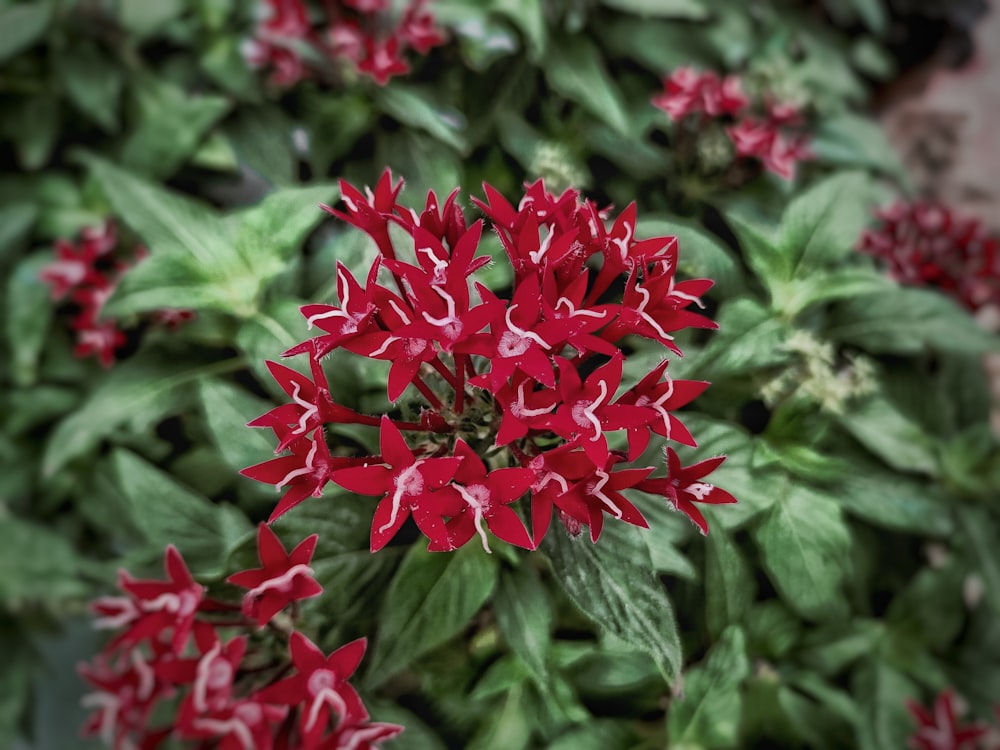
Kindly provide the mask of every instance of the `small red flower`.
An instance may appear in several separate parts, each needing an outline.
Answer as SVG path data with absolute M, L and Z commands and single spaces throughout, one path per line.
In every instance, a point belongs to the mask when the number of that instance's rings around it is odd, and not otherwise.
M 937 697 L 931 709 L 927 709 L 915 701 L 909 699 L 905 705 L 918 727 L 908 740 L 908 746 L 916 750 L 973 750 L 977 745 L 977 739 L 988 733 L 988 727 L 979 723 L 963 726 L 958 721 L 955 704 L 956 696 L 952 690 L 944 690 Z
M 637 485 L 639 490 L 664 496 L 675 508 L 689 517 L 699 529 L 703 535 L 708 533 L 708 524 L 702 513 L 696 507 L 695 503 L 716 504 L 725 504 L 738 502 L 730 493 L 714 485 L 700 481 L 723 463 L 726 457 L 722 456 L 704 460 L 686 467 L 682 466 L 676 453 L 668 445 L 666 452 L 668 474 L 666 478 L 645 479 Z
M 242 607 L 244 614 L 257 622 L 258 627 L 262 627 L 280 611 L 293 602 L 314 597 L 322 593 L 322 588 L 313 577 L 313 570 L 309 567 L 318 539 L 318 534 L 311 535 L 298 544 L 291 553 L 287 553 L 279 538 L 267 524 L 259 524 L 257 537 L 258 554 L 262 567 L 238 572 L 228 577 L 227 582 L 250 590 L 244 595 Z

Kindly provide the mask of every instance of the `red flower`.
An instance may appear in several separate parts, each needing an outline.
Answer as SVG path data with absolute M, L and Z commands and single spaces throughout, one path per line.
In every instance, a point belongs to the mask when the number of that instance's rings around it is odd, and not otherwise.
M 944 690 L 939 694 L 930 710 L 909 699 L 905 706 L 919 727 L 908 740 L 908 746 L 917 750 L 974 750 L 977 739 L 988 733 L 988 728 L 981 723 L 961 727 L 956 716 L 954 691 Z
M 380 437 L 381 459 L 386 463 L 340 469 L 334 472 L 334 481 L 348 490 L 364 495 L 383 496 L 375 511 L 371 534 L 371 552 L 377 551 L 387 544 L 411 514 L 423 533 L 437 545 L 450 548 L 448 532 L 441 517 L 455 515 L 462 507 L 440 489 L 452 479 L 462 459 L 457 457 L 418 458 L 407 444 L 399 430 L 386 416 L 382 416 Z
M 257 537 L 258 554 L 262 567 L 236 573 L 226 578 L 227 582 L 250 590 L 243 596 L 243 613 L 257 622 L 258 627 L 262 627 L 290 603 L 314 597 L 322 593 L 322 588 L 313 577 L 313 570 L 309 567 L 318 539 L 318 534 L 311 535 L 298 544 L 291 553 L 287 553 L 280 540 L 267 524 L 259 524 Z
M 638 484 L 638 490 L 661 495 L 668 499 L 676 509 L 682 512 L 690 518 L 704 535 L 708 533 L 708 523 L 694 503 L 719 504 L 736 503 L 736 499 L 728 492 L 714 485 L 700 481 L 723 463 L 726 457 L 722 456 L 701 461 L 686 467 L 682 466 L 676 453 L 668 445 L 666 452 L 668 474 L 666 478 L 646 479 Z
M 300 722 L 305 748 L 317 747 L 332 718 L 335 727 L 356 725 L 368 719 L 369 715 L 356 691 L 347 681 L 356 670 L 366 650 L 366 638 L 355 640 L 337 649 L 328 657 L 314 644 L 300 632 L 293 632 L 290 638 L 291 657 L 297 673 L 263 689 L 255 696 L 262 702 L 292 706 L 301 704 Z

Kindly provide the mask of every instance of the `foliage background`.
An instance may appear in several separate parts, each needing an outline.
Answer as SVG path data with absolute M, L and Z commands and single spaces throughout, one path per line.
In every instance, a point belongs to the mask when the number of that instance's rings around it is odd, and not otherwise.
M 873 208 L 912 189 L 890 145 L 866 112 L 872 92 L 910 63 L 894 44 L 902 20 L 934 16 L 904 3 L 864 0 L 726 2 L 722 0 L 439 0 L 433 7 L 452 40 L 383 89 L 361 79 L 275 90 L 244 64 L 238 49 L 253 23 L 250 5 L 227 0 L 2 0 L 0 47 L 0 260 L 4 333 L 0 349 L 0 747 L 85 748 L 75 734 L 82 690 L 72 666 L 100 645 L 86 620 L 85 601 L 110 587 L 116 568 L 155 569 L 165 543 L 177 543 L 197 574 L 216 581 L 252 554 L 252 524 L 267 516 L 274 497 L 236 472 L 269 456 L 270 441 L 242 424 L 282 400 L 262 364 L 305 336 L 297 307 L 335 293 L 334 260 L 363 274 L 375 252 L 361 235 L 325 218 L 315 204 L 337 200 L 336 178 L 372 184 L 386 164 L 407 180 L 407 198 L 417 203 L 426 189 L 478 195 L 484 179 L 512 198 L 526 179 L 581 187 L 600 204 L 638 202 L 641 234 L 678 234 L 683 273 L 717 279 L 709 300 L 721 331 L 686 341 L 671 374 L 714 382 L 684 419 L 701 443 L 687 458 L 729 454 L 715 481 L 741 500 L 712 514 L 707 539 L 667 508 L 640 504 L 652 529 L 608 528 L 599 545 L 554 535 L 539 553 L 429 555 L 418 542 L 367 552 L 371 505 L 327 491 L 275 525 L 286 541 L 321 532 L 316 572 L 327 593 L 314 603 L 327 649 L 358 634 L 373 638 L 362 685 L 376 718 L 408 725 L 393 747 L 407 748 L 902 747 L 912 727 L 903 705 L 953 684 L 983 718 L 1000 692 L 1000 563 L 996 556 L 1000 467 L 981 355 L 1000 348 L 957 304 L 933 291 L 898 288 L 852 249 Z M 811 115 L 814 157 L 791 184 L 764 174 L 736 190 L 717 190 L 703 174 L 680 171 L 668 118 L 649 104 L 665 74 L 681 65 L 743 73 L 755 84 L 800 103 Z M 135 331 L 113 370 L 77 360 L 37 271 L 51 259 L 52 243 L 110 215 L 151 250 L 150 258 L 127 275 L 106 310 L 126 321 L 181 300 L 199 316 L 177 332 Z M 861 356 L 871 367 L 875 390 L 835 411 L 804 388 L 766 405 L 761 391 L 782 377 L 805 382 L 816 358 L 784 346 L 800 331 L 833 345 L 839 367 Z M 384 407 L 384 371 L 370 362 L 335 353 L 326 368 L 338 401 L 368 412 Z M 637 347 L 625 377 L 639 378 L 662 354 Z M 369 447 L 374 434 L 357 430 L 335 438 Z M 490 283 L 498 290 L 510 283 L 498 264 Z

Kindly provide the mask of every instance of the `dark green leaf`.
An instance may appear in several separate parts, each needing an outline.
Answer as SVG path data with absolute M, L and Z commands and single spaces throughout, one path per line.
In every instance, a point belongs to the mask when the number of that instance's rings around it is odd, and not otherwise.
M 496 584 L 496 560 L 471 543 L 452 553 L 430 553 L 419 543 L 412 547 L 393 579 L 382 609 L 378 634 L 369 662 L 368 685 L 375 687 L 422 655 L 445 642 L 466 627 L 470 619 L 488 599 Z
M 118 122 L 118 104 L 124 81 L 123 69 L 107 57 L 95 45 L 81 45 L 71 49 L 60 61 L 60 69 L 67 94 L 77 108 L 108 132 L 116 131 Z
M 545 685 L 548 681 L 547 657 L 550 645 L 550 632 L 553 621 L 552 605 L 547 589 L 541 584 L 537 572 L 524 560 L 514 571 L 502 570 L 493 606 L 500 630 L 512 650 L 527 665 L 538 685 Z
M 151 3 L 146 0 L 118 0 L 118 16 L 122 25 L 127 29 L 140 36 L 148 36 L 157 31 L 162 30 L 164 26 L 181 15 L 185 7 L 183 0 L 161 0 Z
M 907 741 L 914 731 L 913 721 L 906 708 L 906 701 L 919 698 L 918 690 L 905 676 L 882 661 L 877 659 L 868 661 L 859 668 L 852 683 L 852 691 L 862 709 L 862 715 L 858 723 L 858 747 L 862 750 L 881 750 L 906 747 Z
M 229 550 L 219 507 L 188 489 L 154 466 L 130 451 L 119 449 L 111 456 L 118 484 L 129 503 L 130 514 L 134 522 L 154 547 L 165 547 L 172 543 L 179 549 L 192 571 L 206 575 L 219 575 L 225 571 Z
M 32 203 L 12 203 L 0 208 L 0 260 L 13 257 L 20 247 L 38 217 L 38 209 Z
M 945 537 L 952 533 L 954 524 L 947 497 L 935 485 L 928 485 L 927 480 L 903 476 L 880 469 L 876 466 L 855 463 L 852 471 L 842 477 L 835 496 L 842 507 L 851 514 L 882 527 L 905 533 Z
M 851 434 L 869 450 L 894 469 L 924 474 L 933 476 L 937 474 L 937 466 L 932 439 L 920 426 L 906 417 L 887 399 L 873 395 L 863 403 L 852 406 L 849 413 L 839 419 L 842 428 Z
M 464 134 L 466 124 L 463 115 L 457 111 L 441 107 L 436 103 L 432 94 L 426 90 L 411 85 L 396 84 L 379 90 L 379 103 L 386 112 L 404 124 L 424 131 L 463 154 L 468 148 Z
M 708 748 L 729 748 L 737 744 L 742 711 L 741 683 L 749 676 L 750 668 L 743 631 L 737 627 L 730 627 L 710 650 L 706 660 L 684 674 L 684 699 L 672 702 L 668 717 L 668 734 L 672 745 Z
M 19 3 L 0 8 L 0 28 L 3 32 L 0 36 L 0 64 L 35 44 L 48 28 L 52 18 L 52 3 L 47 0 L 36 0 L 33 2 Z
M 775 316 L 767 307 L 748 297 L 741 297 L 729 301 L 721 307 L 716 318 L 720 329 L 713 334 L 709 344 L 698 354 L 686 376 L 714 379 L 726 376 L 738 375 L 779 365 L 789 360 L 792 356 L 782 345 L 790 332 L 787 325 Z
M 710 11 L 701 0 L 601 0 L 602 4 L 617 10 L 644 16 L 693 20 L 702 20 L 708 17 Z
M 20 163 L 28 171 L 38 170 L 49 162 L 59 133 L 60 115 L 60 101 L 55 95 L 40 94 L 26 99 L 13 106 L 5 105 L 3 126 L 13 143 Z M 6 31 L 2 36 L 7 37 Z
M 810 143 L 810 148 L 819 160 L 844 168 L 865 168 L 877 170 L 889 176 L 900 178 L 904 177 L 904 169 L 883 128 L 870 118 L 850 113 L 841 113 L 822 118 Z
M 34 664 L 31 644 L 26 635 L 15 623 L 4 620 L 0 622 L 0 662 L 5 666 L 0 672 L 0 746 L 5 748 L 14 747 L 14 740 L 19 731 L 19 724 L 30 699 L 32 673 Z
M 754 537 L 758 545 L 765 570 L 786 603 L 803 617 L 812 620 L 830 619 L 846 611 L 841 589 L 844 580 L 851 570 L 851 540 L 838 505 L 831 499 L 800 486 L 792 486 L 787 494 L 780 495 L 761 524 L 754 529 Z
M 985 600 L 995 616 L 1000 612 L 1000 561 L 997 557 L 996 550 L 997 539 L 1000 538 L 1000 531 L 995 520 L 981 508 L 961 508 L 958 515 L 959 522 L 968 542 L 968 553 L 984 585 Z
M 274 445 L 269 433 L 262 430 L 245 427 L 247 422 L 259 416 L 274 406 L 244 390 L 219 379 L 205 379 L 200 382 L 200 393 L 203 412 L 215 445 L 232 470 L 236 472 L 272 457 Z
M 648 552 L 643 555 L 638 548 L 622 549 L 605 539 L 603 544 L 593 544 L 585 534 L 573 538 L 557 527 L 547 536 L 544 547 L 552 563 L 554 575 L 573 603 L 601 628 L 631 647 L 649 653 L 666 681 L 670 681 L 677 675 L 681 662 L 681 649 L 678 631 L 671 604 L 661 583 L 653 574 Z
M 16 265 L 8 279 L 6 301 L 7 313 L 4 317 L 5 332 L 11 357 L 8 366 L 13 382 L 21 386 L 33 384 L 37 377 L 38 362 L 46 337 L 52 316 L 53 304 L 49 297 L 49 290 L 39 277 L 40 270 L 54 259 L 48 251 L 25 257 Z
M 544 68 L 549 83 L 554 90 L 565 97 L 580 104 L 594 116 L 602 120 L 620 134 L 626 137 L 630 132 L 630 126 L 623 99 L 614 81 L 605 68 L 600 50 L 584 36 L 570 36 L 562 39 L 560 44 L 549 48 Z
M 93 449 L 101 440 L 114 434 L 126 425 L 135 431 L 140 431 L 169 415 L 179 412 L 190 397 L 186 387 L 201 377 L 233 369 L 233 361 L 197 366 L 183 361 L 162 359 L 149 356 L 138 356 L 118 365 L 89 396 L 81 408 L 60 422 L 50 436 L 44 452 L 43 473 L 49 477 L 71 461 Z
M 874 353 L 912 354 L 927 350 L 970 353 L 982 353 L 1000 350 L 1000 339 L 979 327 L 968 314 L 958 307 L 956 303 L 939 293 L 929 290 L 899 287 L 876 295 L 865 295 L 840 303 L 836 306 L 825 334 L 829 338 L 856 345 Z
M 704 584 L 706 625 L 711 635 L 716 638 L 730 625 L 740 623 L 755 597 L 756 583 L 741 553 L 724 529 L 713 529 L 705 539 L 705 552 L 706 556 Z
M 88 590 L 80 579 L 80 562 L 73 548 L 63 536 L 42 526 L 12 516 L 0 517 L 0 571 L 0 602 L 9 610 L 18 608 L 26 602 L 55 601 L 66 598 L 84 596 Z

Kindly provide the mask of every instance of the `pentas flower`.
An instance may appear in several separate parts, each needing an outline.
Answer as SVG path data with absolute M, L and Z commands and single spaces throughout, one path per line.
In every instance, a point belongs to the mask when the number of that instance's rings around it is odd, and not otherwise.
M 672 411 L 687 405 L 709 385 L 703 382 L 671 380 L 664 360 L 633 384 L 622 383 L 627 352 L 622 341 L 638 335 L 680 356 L 679 331 L 717 326 L 699 311 L 711 280 L 677 278 L 679 246 L 676 237 L 636 238 L 637 210 L 633 203 L 615 218 L 573 190 L 551 195 L 540 181 L 528 186 L 516 208 L 488 184 L 485 201 L 476 203 L 491 221 L 514 271 L 512 288 L 492 290 L 475 279 L 489 256 L 478 254 L 485 221 L 467 221 L 453 191 L 442 203 L 432 191 L 421 208 L 400 204 L 401 184 L 386 170 L 373 190 L 342 183 L 343 206 L 323 208 L 369 234 L 380 250 L 362 285 L 344 265 L 337 265 L 338 304 L 308 304 L 301 309 L 307 325 L 323 332 L 287 350 L 286 356 L 309 356 L 311 377 L 273 363 L 268 367 L 293 402 L 277 407 L 249 424 L 273 430 L 283 455 L 244 470 L 244 475 L 288 490 L 270 520 L 312 495 L 318 498 L 328 480 L 358 494 L 376 498 L 370 540 L 373 553 L 387 545 L 411 517 L 434 551 L 454 550 L 477 537 L 486 552 L 492 551 L 490 534 L 518 547 L 536 548 L 549 527 L 553 512 L 573 534 L 586 525 L 597 542 L 606 516 L 644 528 L 643 514 L 625 496 L 625 490 L 655 494 L 707 530 L 695 502 L 734 502 L 732 496 L 700 480 L 724 460 L 723 456 L 682 469 L 671 448 L 659 465 L 629 465 L 641 456 L 653 436 L 694 448 L 696 440 Z M 395 404 L 385 415 L 363 415 L 337 403 L 321 368 L 323 357 L 337 349 L 388 362 L 386 396 Z M 332 453 L 322 428 L 337 421 L 372 427 L 378 421 L 380 453 L 369 457 L 345 444 Z M 624 431 L 628 452 L 611 451 L 609 435 Z M 395 244 L 387 230 L 391 222 L 406 231 L 410 241 Z M 417 421 L 403 420 L 402 414 L 419 414 Z
M 780 102 L 766 96 L 755 101 L 744 92 L 740 77 L 733 75 L 721 77 L 713 71 L 699 71 L 690 67 L 680 67 L 663 79 L 663 92 L 653 97 L 652 104 L 667 113 L 671 119 L 695 137 L 720 127 L 729 138 L 736 158 L 758 161 L 764 169 L 788 180 L 793 180 L 797 164 L 810 158 L 807 137 L 802 131 L 804 117 L 798 108 L 786 102 Z
M 956 696 L 952 690 L 944 690 L 937 696 L 932 707 L 927 708 L 912 700 L 907 700 L 906 707 L 918 728 L 908 739 L 908 747 L 918 750 L 974 750 L 978 745 L 978 739 L 988 733 L 989 729 L 985 724 L 979 723 L 963 726 L 958 720 L 956 706 Z
M 298 543 L 290 554 L 267 525 L 260 525 L 257 538 L 261 568 L 238 571 L 227 580 L 250 590 L 241 604 L 204 597 L 205 588 L 193 579 L 179 552 L 170 546 L 166 553 L 167 581 L 139 580 L 122 571 L 119 583 L 126 596 L 98 599 L 93 608 L 101 617 L 95 624 L 120 631 L 91 663 L 79 665 L 79 673 L 93 690 L 83 698 L 83 705 L 93 711 L 82 729 L 84 736 L 99 736 L 107 746 L 119 750 L 150 749 L 165 746 L 196 749 L 210 747 L 226 750 L 261 750 L 331 748 L 342 750 L 374 749 L 404 729 L 398 725 L 370 722 L 368 711 L 349 681 L 365 652 L 365 639 L 357 639 L 325 656 L 297 628 L 299 614 L 294 607 L 282 625 L 261 629 L 281 608 L 322 592 L 308 567 L 317 539 L 315 534 Z
M 261 568 L 243 571 L 227 577 L 227 582 L 250 590 L 243 596 L 242 611 L 247 617 L 256 620 L 258 627 L 262 627 L 278 613 L 293 602 L 317 596 L 322 593 L 322 587 L 314 580 L 313 571 L 309 566 L 318 540 L 318 534 L 311 535 L 298 544 L 291 553 L 287 553 L 276 534 L 265 524 L 261 524 L 258 529 L 257 543 Z
M 55 242 L 56 260 L 42 268 L 38 277 L 51 288 L 52 299 L 59 302 L 69 297 L 69 328 L 75 332 L 76 341 L 73 352 L 77 358 L 96 357 L 104 369 L 114 365 L 117 352 L 127 343 L 127 337 L 121 326 L 121 322 L 103 315 L 103 308 L 113 293 L 123 274 L 148 254 L 143 246 L 134 246 L 126 250 L 122 245 L 115 223 L 109 219 L 99 226 L 84 228 L 74 241 L 60 239 Z M 150 316 L 152 322 L 173 329 L 194 317 L 194 312 L 179 309 L 154 311 Z
M 988 232 L 977 219 L 960 215 L 942 203 L 928 200 L 919 200 L 914 202 L 898 202 L 875 213 L 880 223 L 876 228 L 864 232 L 858 244 L 859 250 L 875 257 L 884 264 L 891 276 L 902 284 L 938 288 L 973 312 L 987 305 L 1000 306 L 1000 239 Z
M 394 12 L 394 4 L 385 0 L 332 0 L 319 4 L 314 13 L 305 0 L 262 0 L 258 7 L 258 18 L 252 37 L 244 41 L 242 50 L 245 61 L 252 69 L 270 69 L 270 82 L 285 89 L 304 79 L 323 76 L 338 65 L 346 65 L 383 86 L 394 76 L 406 74 L 410 69 L 405 56 L 410 50 L 422 56 L 445 42 L 445 34 L 436 24 L 427 0 L 409 0 L 398 12 Z

